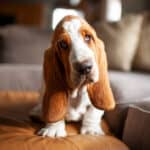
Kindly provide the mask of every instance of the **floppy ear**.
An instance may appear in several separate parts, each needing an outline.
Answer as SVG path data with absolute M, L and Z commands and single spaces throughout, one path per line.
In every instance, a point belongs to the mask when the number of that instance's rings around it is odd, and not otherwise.
M 89 83 L 88 90 L 89 96 L 93 105 L 98 108 L 100 109 L 109 110 L 114 108 L 115 107 L 115 103 L 111 88 L 110 89 L 110 85 L 108 77 L 107 65 L 106 54 L 104 49 L 104 45 L 102 41 L 100 41 L 97 37 L 96 46 L 96 56 L 99 72 L 99 79 L 96 83 L 90 84 Z
M 45 91 L 43 99 L 43 118 L 45 122 L 55 122 L 60 120 L 63 119 L 66 112 L 68 103 L 67 98 L 67 85 L 64 78 L 64 73 L 63 68 L 60 63 L 55 51 L 51 49 L 49 49 L 45 52 L 44 63 L 44 74 L 45 86 Z

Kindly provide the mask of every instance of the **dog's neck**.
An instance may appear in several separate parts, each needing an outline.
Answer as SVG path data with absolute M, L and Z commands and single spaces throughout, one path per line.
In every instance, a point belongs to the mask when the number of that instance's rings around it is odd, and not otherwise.
M 71 97 L 69 98 L 75 99 L 73 98 L 79 97 L 85 92 L 87 92 L 87 86 L 85 84 L 84 86 L 78 87 L 71 91 L 73 92 L 70 93 Z
M 74 89 L 69 95 L 69 104 L 70 102 L 73 107 L 77 107 L 81 102 L 83 99 L 84 96 L 85 98 L 85 95 L 88 95 L 87 90 L 87 86 L 86 85 L 79 88 Z

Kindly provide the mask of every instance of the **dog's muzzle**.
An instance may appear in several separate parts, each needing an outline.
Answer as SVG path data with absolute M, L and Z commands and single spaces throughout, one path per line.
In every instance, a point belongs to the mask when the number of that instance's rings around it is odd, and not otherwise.
M 90 74 L 91 70 L 92 70 L 93 64 L 91 60 L 86 60 L 82 62 L 75 62 L 73 65 L 74 68 L 78 74 L 82 75 L 86 75 Z

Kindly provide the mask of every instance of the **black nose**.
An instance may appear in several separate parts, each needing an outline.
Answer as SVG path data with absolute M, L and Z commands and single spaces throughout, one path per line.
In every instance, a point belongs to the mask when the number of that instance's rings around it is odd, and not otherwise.
M 74 67 L 76 71 L 82 75 L 85 75 L 91 72 L 92 66 L 92 62 L 90 61 L 85 61 L 80 63 L 78 62 L 74 63 Z

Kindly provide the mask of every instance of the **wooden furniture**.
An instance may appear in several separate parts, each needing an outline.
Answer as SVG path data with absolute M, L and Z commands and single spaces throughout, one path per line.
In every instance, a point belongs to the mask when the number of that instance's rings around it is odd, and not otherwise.
M 0 16 L 6 17 L 10 17 L 15 19 L 14 20 L 16 24 L 20 24 L 36 26 L 40 27 L 44 26 L 45 20 L 45 11 L 47 7 L 47 5 L 42 3 L 11 3 L 1 3 L 0 6 Z

